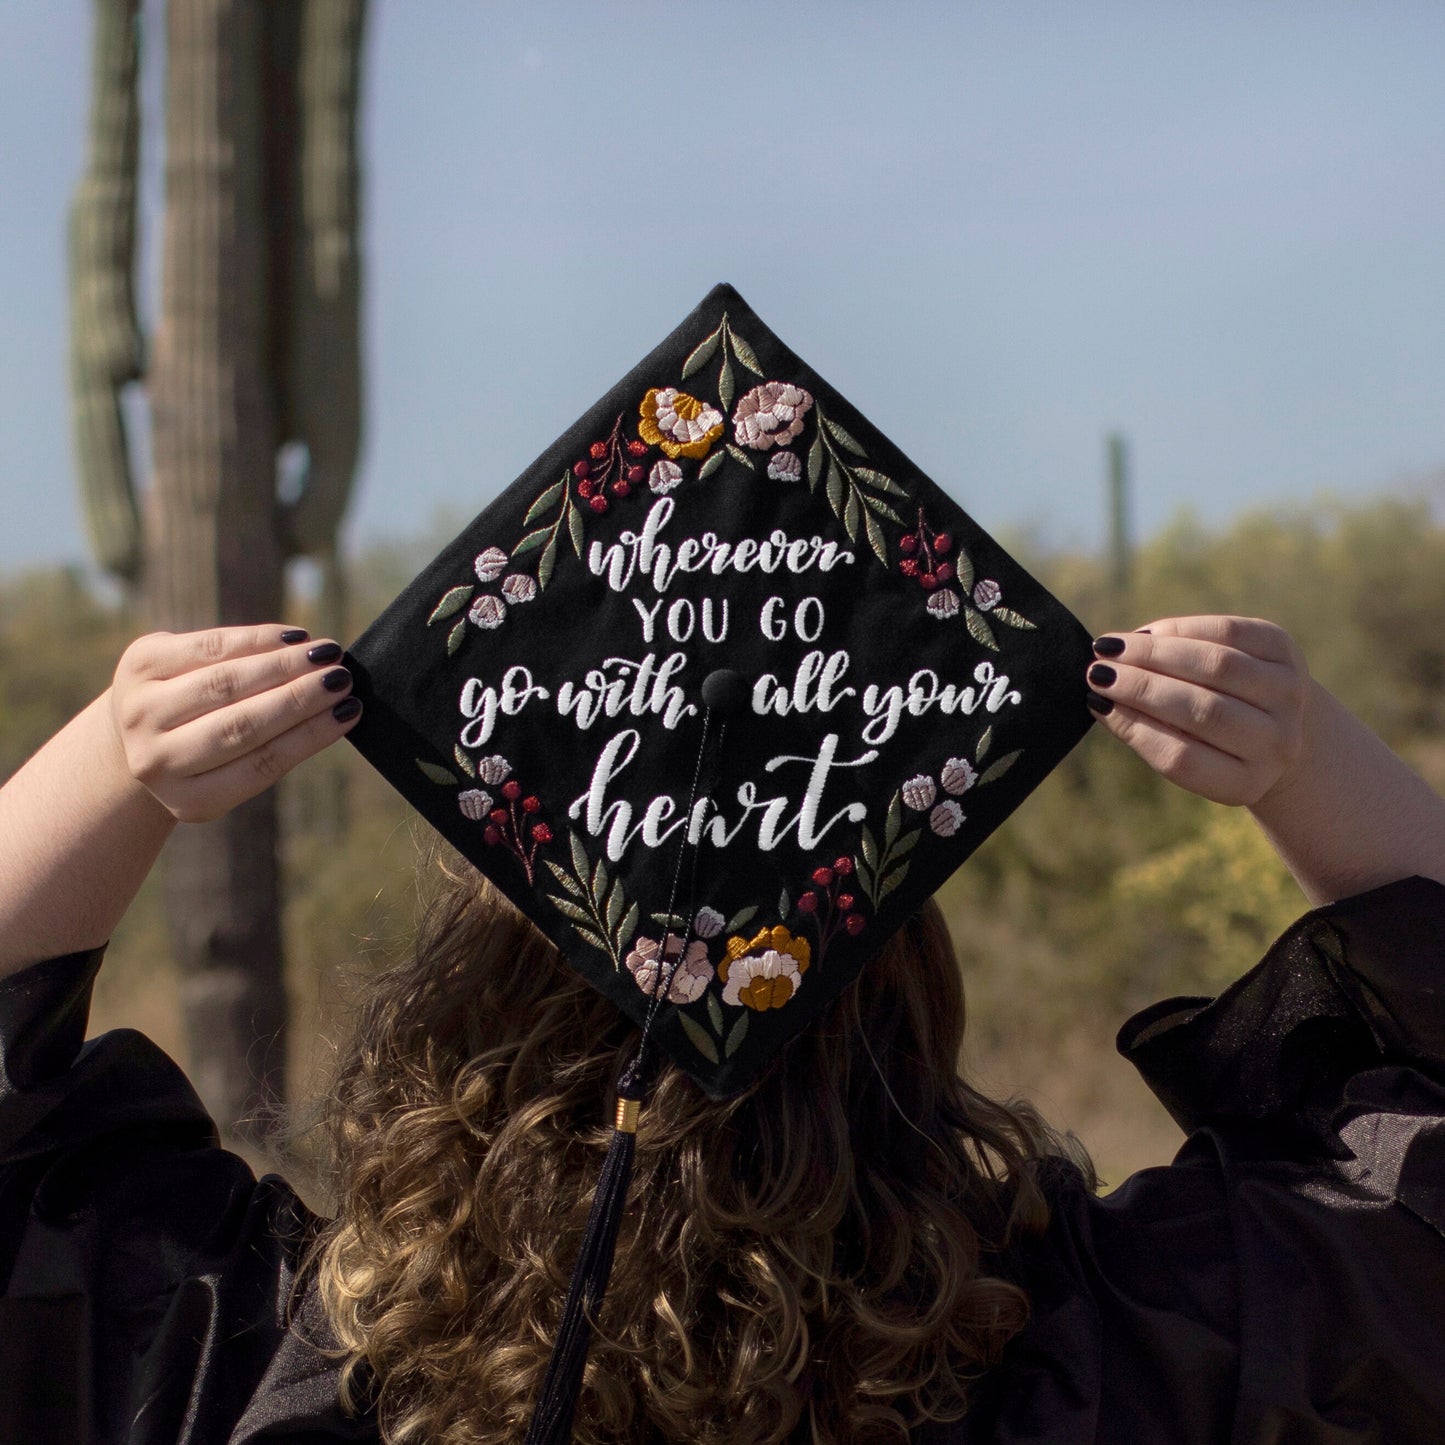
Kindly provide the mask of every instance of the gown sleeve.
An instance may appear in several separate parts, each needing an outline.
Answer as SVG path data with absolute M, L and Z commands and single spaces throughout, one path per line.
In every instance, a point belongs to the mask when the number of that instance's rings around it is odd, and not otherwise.
M 315 1221 L 291 1189 L 275 1175 L 257 1181 L 244 1161 L 219 1147 L 212 1122 L 178 1066 L 141 1034 L 121 1029 L 84 1043 L 91 986 L 102 955 L 99 950 L 43 962 L 0 982 L 0 1382 L 0 1440 L 47 1445 L 123 1442 L 127 1445 L 226 1445 L 375 1439 L 370 1425 L 345 1418 L 335 1400 L 335 1370 L 312 1299 L 291 1300 L 297 1262 Z

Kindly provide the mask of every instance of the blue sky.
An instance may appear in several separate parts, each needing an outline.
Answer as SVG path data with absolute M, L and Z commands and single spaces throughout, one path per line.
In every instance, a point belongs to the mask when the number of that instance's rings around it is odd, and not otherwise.
M 1101 536 L 1103 435 L 1119 427 L 1132 442 L 1137 529 L 1149 533 L 1185 504 L 1212 521 L 1259 502 L 1443 483 L 1445 436 L 1445 7 L 1437 3 L 1161 3 L 655 4 L 376 0 L 365 67 L 368 439 L 347 532 L 352 542 L 423 531 L 441 511 L 469 516 L 721 279 L 731 280 L 774 327 L 990 528 L 1031 527 L 1051 542 L 1093 545 Z M 0 13 L 0 473 L 0 568 L 83 559 L 65 396 L 64 210 L 82 158 L 90 8 L 81 0 L 7 0 Z

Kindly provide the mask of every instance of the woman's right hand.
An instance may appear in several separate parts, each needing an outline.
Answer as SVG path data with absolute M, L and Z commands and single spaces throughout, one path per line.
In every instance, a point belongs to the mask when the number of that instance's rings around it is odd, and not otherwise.
M 339 664 L 343 649 L 332 640 L 311 641 L 303 631 L 270 624 L 172 634 L 159 631 L 137 639 L 122 656 L 111 688 L 109 714 L 126 768 L 176 820 L 193 823 L 215 819 L 275 783 L 291 769 L 348 732 L 361 712 L 360 701 L 350 696 L 351 674 Z

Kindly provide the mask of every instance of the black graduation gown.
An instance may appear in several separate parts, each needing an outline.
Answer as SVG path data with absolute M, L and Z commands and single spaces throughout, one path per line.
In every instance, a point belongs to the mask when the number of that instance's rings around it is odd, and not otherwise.
M 1055 1445 L 1093 1442 L 1366 1445 L 1445 1441 L 1445 886 L 1413 878 L 1305 915 L 1247 976 L 1216 1000 L 1174 999 L 1136 1016 L 1122 1031 L 1119 1045 L 1190 1135 L 1173 1165 L 1143 1171 L 1105 1199 L 1091 1197 L 1069 1165 L 1051 1169 L 1052 1226 L 1009 1262 L 1033 1298 L 1033 1318 L 985 1380 L 965 1421 L 917 1432 L 918 1445 Z M 44 962 L 0 984 L 0 1441 L 44 1445 L 374 1441 L 374 1423 L 348 1420 L 335 1402 L 335 1363 L 324 1354 L 325 1326 L 309 1296 L 289 1325 L 287 1309 L 299 1251 L 312 1218 L 282 1179 L 255 1180 L 243 1163 L 217 1147 L 211 1123 L 179 1069 L 142 1035 L 120 1030 L 81 1045 L 97 953 Z

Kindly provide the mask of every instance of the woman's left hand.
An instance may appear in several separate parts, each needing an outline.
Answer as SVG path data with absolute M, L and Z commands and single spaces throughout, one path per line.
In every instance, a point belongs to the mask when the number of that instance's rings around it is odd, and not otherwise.
M 1137 631 L 1105 634 L 1094 642 L 1096 659 L 1089 669 L 1090 703 L 1101 723 L 1161 775 L 1189 791 L 1221 803 L 1255 807 L 1286 781 L 1300 758 L 1311 691 L 1309 673 L 1299 647 L 1282 628 L 1261 619 L 1208 615 L 1160 619 Z

